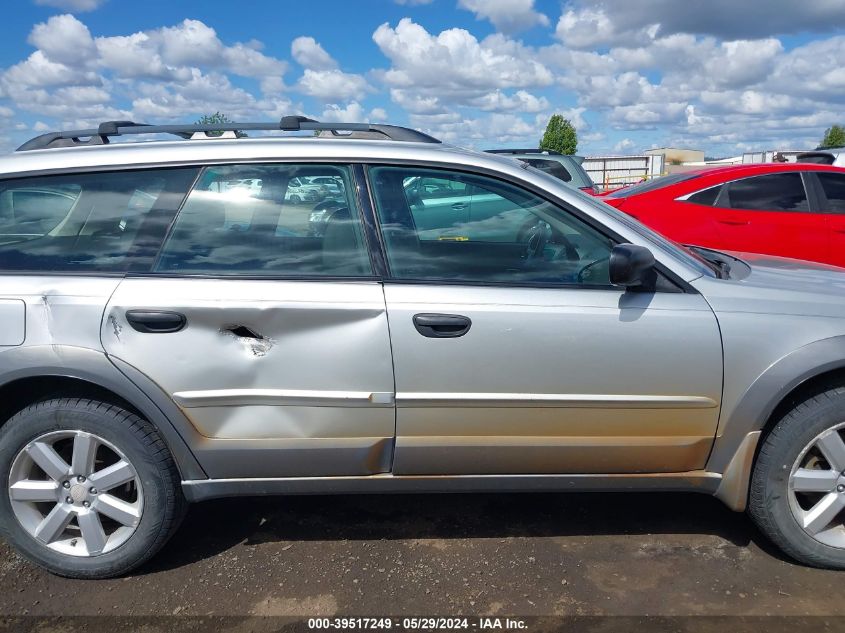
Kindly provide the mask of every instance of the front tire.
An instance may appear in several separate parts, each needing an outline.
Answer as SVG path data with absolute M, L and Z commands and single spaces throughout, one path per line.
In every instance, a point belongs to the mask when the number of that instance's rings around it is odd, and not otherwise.
M 36 403 L 19 412 L 0 429 L 0 532 L 24 557 L 60 576 L 92 579 L 123 575 L 149 559 L 163 546 L 181 522 L 185 507 L 178 471 L 163 440 L 149 422 L 117 406 L 86 399 L 66 398 Z
M 811 566 L 834 569 L 845 569 L 845 465 L 845 388 L 839 387 L 814 396 L 797 405 L 783 417 L 765 439 L 760 449 L 752 476 L 749 500 L 749 513 L 762 532 L 792 558 Z

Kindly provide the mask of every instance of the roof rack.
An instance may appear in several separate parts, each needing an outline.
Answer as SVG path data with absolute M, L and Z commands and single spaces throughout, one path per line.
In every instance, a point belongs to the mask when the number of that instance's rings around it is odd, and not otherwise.
M 320 122 L 301 116 L 284 116 L 277 122 L 218 123 L 198 125 L 154 125 L 124 121 L 108 121 L 100 124 L 97 128 L 46 133 L 33 138 L 19 147 L 16 151 L 24 151 L 53 148 L 103 145 L 109 143 L 112 137 L 147 134 L 170 134 L 186 139 L 205 139 L 222 138 L 236 138 L 238 132 L 257 130 L 268 131 L 314 131 L 319 137 L 350 138 L 362 138 L 431 143 L 441 143 L 438 139 L 416 130 L 399 126 L 363 123 L 338 123 Z
M 535 148 L 528 149 L 493 149 L 483 150 L 487 153 L 498 154 L 539 154 L 558 155 L 562 155 L 560 152 L 552 150 L 547 150 Z

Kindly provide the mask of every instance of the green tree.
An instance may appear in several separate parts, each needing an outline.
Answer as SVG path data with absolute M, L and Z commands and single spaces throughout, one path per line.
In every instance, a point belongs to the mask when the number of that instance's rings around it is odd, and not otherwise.
M 229 125 L 235 123 L 227 115 L 218 111 L 210 115 L 204 115 L 196 121 L 196 125 L 216 125 L 214 124 Z M 221 136 L 224 131 L 210 131 L 206 133 L 210 136 Z M 243 137 L 247 134 L 236 130 L 235 132 L 237 137 Z
M 578 141 L 576 129 L 569 120 L 558 114 L 554 114 L 550 119 L 539 145 L 540 149 L 556 151 L 565 154 L 576 154 Z
M 826 130 L 824 137 L 819 148 L 820 149 L 832 147 L 841 147 L 845 146 L 845 127 L 838 125 L 834 125 Z

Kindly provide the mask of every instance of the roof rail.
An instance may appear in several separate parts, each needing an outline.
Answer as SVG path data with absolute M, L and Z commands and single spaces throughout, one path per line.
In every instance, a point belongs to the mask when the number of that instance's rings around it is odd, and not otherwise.
M 328 136 L 336 138 L 365 138 L 430 143 L 441 143 L 438 139 L 416 130 L 399 126 L 363 123 L 348 123 L 320 122 L 301 116 L 284 116 L 277 122 L 218 123 L 197 125 L 155 125 L 123 121 L 109 121 L 101 123 L 97 128 L 44 133 L 19 146 L 17 152 L 41 149 L 102 145 L 110 143 L 111 137 L 148 134 L 170 134 L 186 139 L 203 139 L 216 138 L 208 133 L 234 133 L 249 131 L 314 131 L 319 137 Z
M 549 150 L 534 148 L 528 149 L 492 149 L 484 150 L 485 153 L 500 154 L 538 154 L 563 155 L 559 152 L 554 150 Z

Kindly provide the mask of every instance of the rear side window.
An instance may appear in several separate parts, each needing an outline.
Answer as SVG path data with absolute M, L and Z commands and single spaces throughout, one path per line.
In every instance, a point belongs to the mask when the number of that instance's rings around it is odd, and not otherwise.
M 684 200 L 687 202 L 707 206 L 713 206 L 721 190 L 722 186 L 713 187 L 700 191 L 689 196 Z
M 207 167 L 186 200 L 165 243 L 154 270 L 161 273 L 222 275 L 303 277 L 320 276 L 368 276 L 372 273 L 360 218 L 347 167 L 330 165 L 251 164 Z
M 845 175 L 832 173 L 816 173 L 821 183 L 826 199 L 826 203 L 824 207 L 824 211 L 839 213 L 845 213 Z
M 77 271 L 120 272 L 133 267 L 149 266 L 179 206 L 197 173 L 196 168 L 61 175 L 0 181 L 0 269 L 11 270 L 69 272 Z
M 720 197 L 719 206 L 742 210 L 756 210 L 806 212 L 810 209 L 800 173 L 785 173 L 771 174 L 743 179 L 729 183 L 726 192 Z

